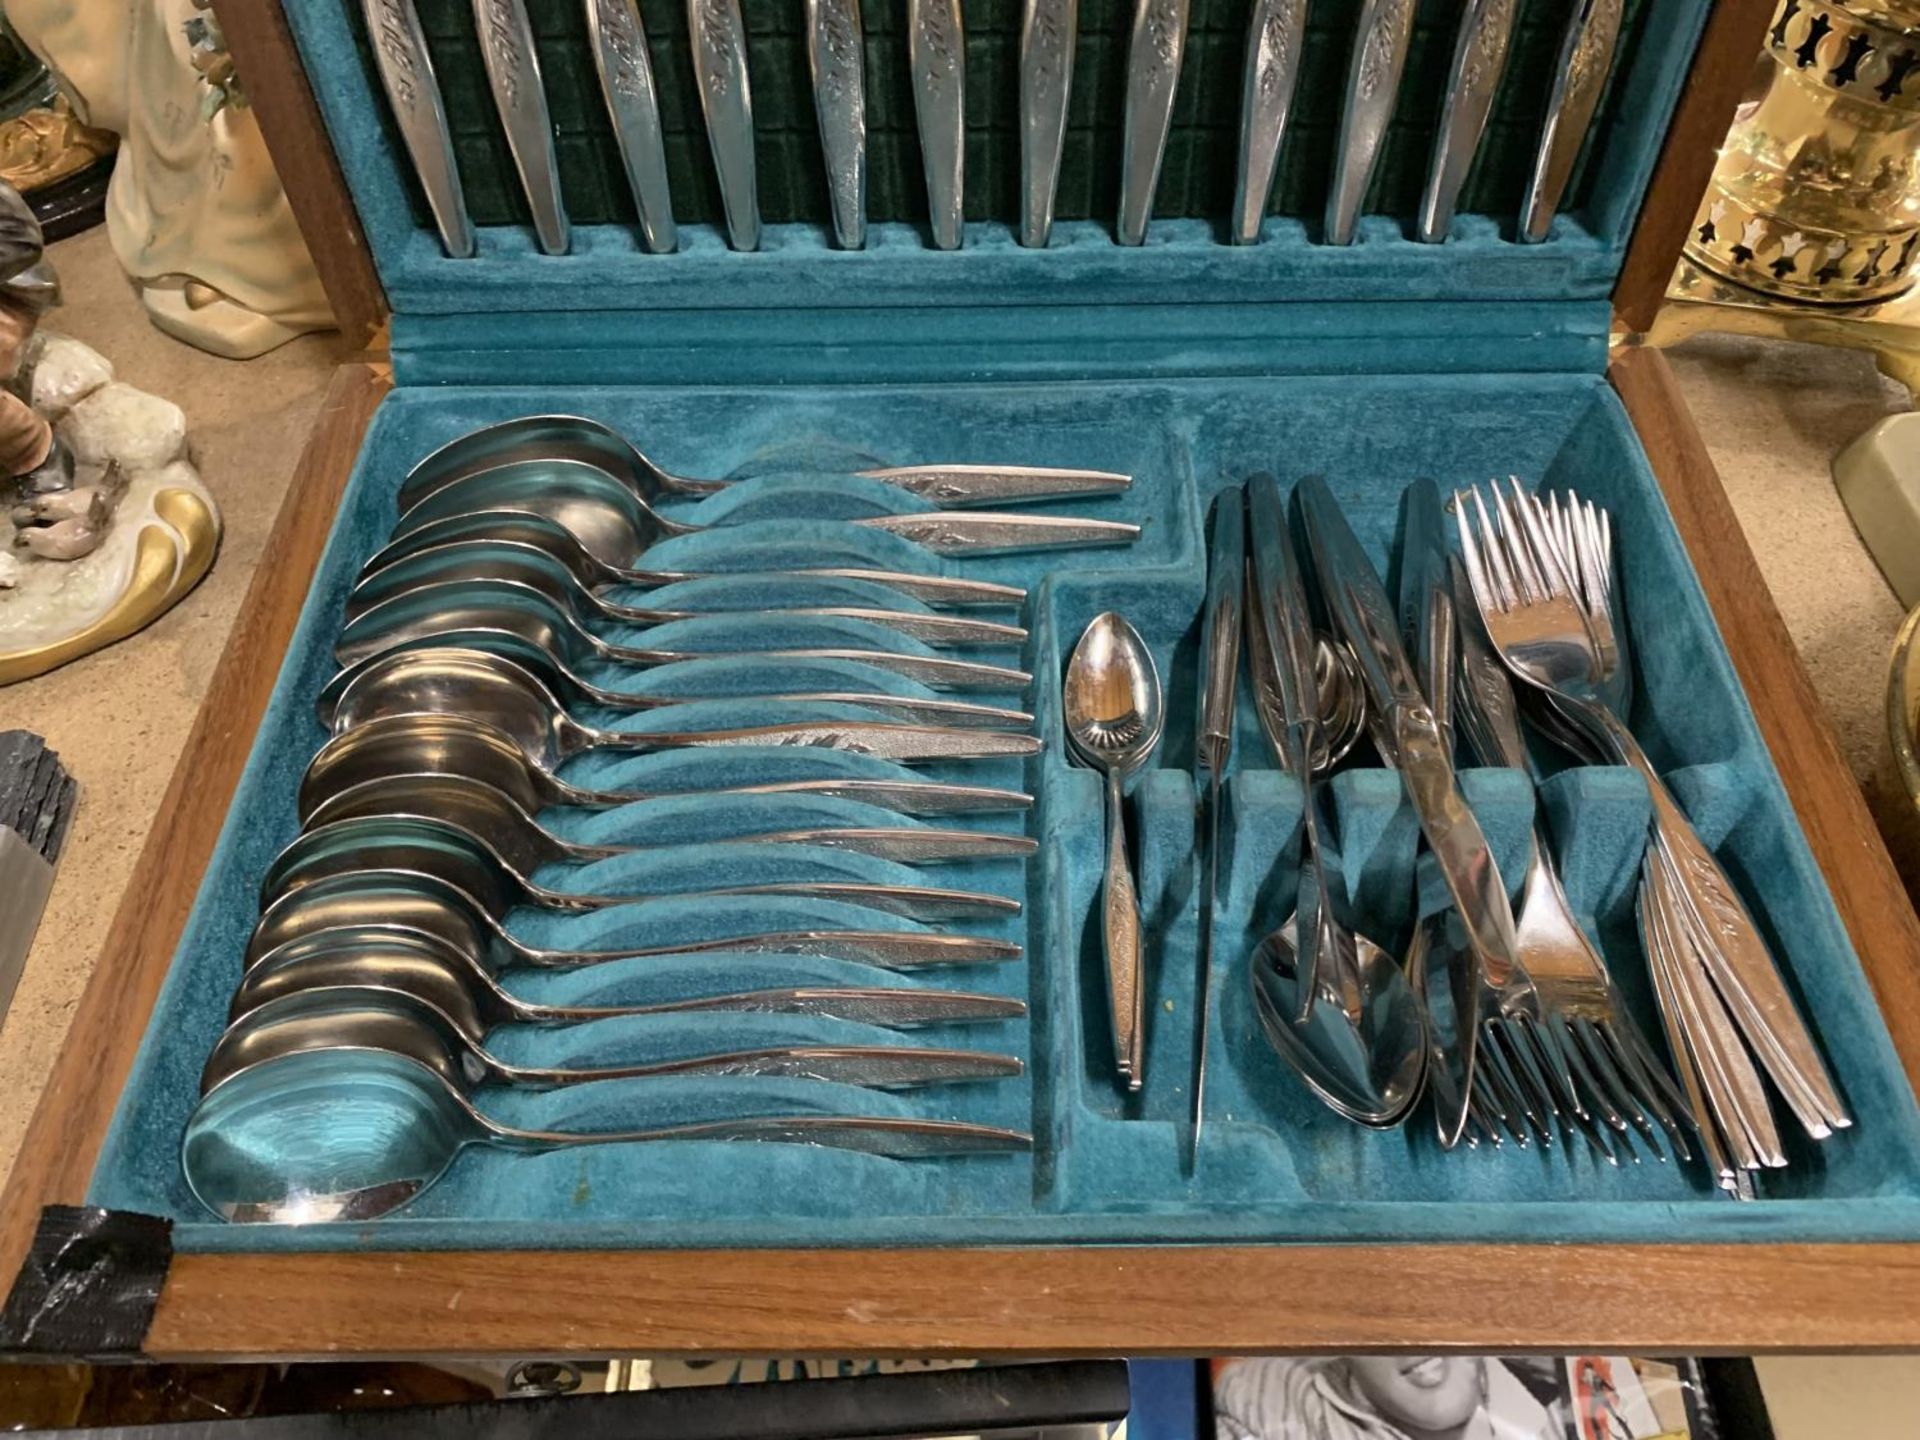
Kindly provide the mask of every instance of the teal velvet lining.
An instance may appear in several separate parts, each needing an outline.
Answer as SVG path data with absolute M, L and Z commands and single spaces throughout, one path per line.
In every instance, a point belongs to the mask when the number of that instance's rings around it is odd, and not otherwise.
M 1507 374 L 785 389 L 750 397 L 733 388 L 400 388 L 376 415 L 218 846 L 92 1178 L 90 1202 L 172 1217 L 182 1250 L 1241 1241 L 1843 1240 L 1920 1237 L 1920 1113 L 1623 410 L 1599 376 Z M 417 457 L 476 425 L 553 407 L 604 418 L 682 474 L 726 474 L 830 436 L 892 462 L 996 459 L 1115 468 L 1137 477 L 1131 494 L 1085 508 L 1145 525 L 1130 550 L 946 562 L 953 571 L 1031 586 L 1024 654 L 996 656 L 1037 673 L 1027 698 L 1051 737 L 1042 756 L 930 770 L 1033 792 L 1034 811 L 962 821 L 1037 836 L 1031 861 L 923 869 L 921 883 L 987 890 L 1025 901 L 1024 915 L 962 928 L 1025 943 L 1020 961 L 877 979 L 983 989 L 1028 1000 L 1026 1021 L 909 1036 L 907 1043 L 957 1042 L 1021 1055 L 1029 1069 L 1018 1081 L 891 1096 L 774 1081 L 608 1082 L 560 1094 L 483 1093 L 487 1109 L 514 1123 L 604 1125 L 776 1097 L 872 1113 L 950 1116 L 1033 1130 L 1033 1154 L 913 1164 L 781 1144 L 602 1147 L 534 1159 L 473 1150 L 404 1214 L 369 1226 L 225 1227 L 205 1218 L 183 1186 L 176 1152 L 202 1063 L 223 1020 L 267 863 L 294 832 L 294 785 L 322 735 L 312 714 L 352 575 L 392 526 L 394 486 Z M 1290 897 L 1299 818 L 1244 704 L 1228 791 L 1207 1142 L 1196 1177 L 1178 1165 L 1191 1056 L 1197 916 L 1191 766 L 1195 619 L 1205 579 L 1200 522 L 1215 491 L 1265 469 L 1283 481 L 1324 472 L 1377 560 L 1390 553 L 1403 484 L 1423 474 L 1451 486 L 1514 471 L 1529 481 L 1572 485 L 1614 510 L 1639 681 L 1635 726 L 1750 901 L 1860 1123 L 1819 1147 L 1788 1136 L 1794 1168 L 1762 1179 L 1762 1202 L 1737 1206 L 1709 1194 L 1696 1168 L 1649 1162 L 1611 1171 L 1582 1151 L 1441 1154 L 1423 1122 L 1383 1135 L 1341 1122 L 1306 1095 L 1255 1032 L 1244 956 Z M 1129 1099 L 1110 1084 L 1095 909 L 1102 836 L 1096 777 L 1066 762 L 1057 726 L 1061 660 L 1086 620 L 1107 606 L 1124 609 L 1152 645 L 1170 691 L 1167 736 L 1129 801 L 1151 942 L 1147 1090 Z M 1627 771 L 1562 770 L 1542 790 L 1574 900 L 1650 1025 L 1631 902 L 1649 802 Z M 1342 877 L 1381 940 L 1399 946 L 1413 911 L 1415 827 L 1392 774 L 1358 767 L 1333 780 Z M 557 1002 L 668 999 L 728 980 L 747 985 L 877 978 L 842 961 L 733 956 L 505 978 L 527 998 Z M 710 1015 L 493 1036 L 500 1053 L 546 1064 L 765 1038 L 870 1039 L 864 1027 L 814 1020 Z M 665 799 L 620 812 L 550 812 L 548 823 L 575 839 L 707 843 L 753 815 Z M 671 899 L 572 919 L 515 912 L 517 933 L 586 945 L 613 934 L 724 934 L 723 920 Z M 1476 770 L 1465 777 L 1507 875 L 1516 877 L 1533 797 L 1514 773 Z M 581 783 L 652 784 L 685 771 L 687 760 L 600 755 L 568 767 Z M 915 922 L 813 901 L 736 901 L 732 918 L 857 919 L 865 928 L 911 928 Z M 709 555 L 735 543 L 718 531 L 671 544 Z M 796 541 L 823 542 L 831 522 L 797 521 Z M 538 877 L 553 886 L 585 883 L 581 873 L 553 866 Z

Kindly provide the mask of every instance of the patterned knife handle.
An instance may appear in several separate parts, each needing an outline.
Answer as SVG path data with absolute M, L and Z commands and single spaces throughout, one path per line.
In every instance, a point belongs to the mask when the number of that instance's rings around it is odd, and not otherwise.
M 825 162 L 836 241 L 843 249 L 861 249 L 865 245 L 867 180 L 864 87 L 863 34 L 859 0 L 806 0 L 808 48 L 816 112 Z
M 1623 0 L 1583 0 L 1572 15 L 1563 39 L 1545 126 L 1525 199 L 1519 237 L 1528 243 L 1546 239 L 1599 101 L 1613 58 L 1621 25 Z
M 668 253 L 677 248 L 677 231 L 673 215 L 657 98 L 644 29 L 634 0 L 585 0 L 589 37 L 601 88 L 637 209 L 642 237 L 648 251 Z
M 443 102 L 413 0 L 362 0 L 363 11 L 381 81 L 447 254 L 455 258 L 469 258 L 475 253 L 476 242 L 455 160 Z
M 472 11 L 495 106 L 532 214 L 538 244 L 545 254 L 565 254 L 570 246 L 570 227 L 561 198 L 551 125 L 531 23 L 523 0 L 472 0 Z
M 959 0 L 909 0 L 909 55 L 934 244 L 940 249 L 958 249 L 962 243 L 964 168 L 964 37 Z
M 700 97 L 731 244 L 735 250 L 754 251 L 760 242 L 752 110 L 747 63 L 747 36 L 738 0 L 687 0 L 688 24 Z
M 1134 246 L 1144 243 L 1164 155 L 1184 51 L 1188 22 L 1188 0 L 1138 0 L 1131 37 L 1123 139 L 1123 155 L 1117 238 L 1120 244 Z
M 1062 158 L 1077 39 L 1077 0 L 1027 0 L 1022 23 L 1020 58 L 1020 100 L 1022 163 L 1022 209 L 1020 242 L 1027 247 L 1045 247 L 1049 241 Z
M 1458 198 L 1483 134 L 1492 103 L 1506 63 L 1517 0 L 1469 0 L 1462 15 L 1428 181 L 1419 213 L 1418 238 L 1429 243 L 1444 242 L 1450 230 Z
M 1266 212 L 1295 87 L 1306 12 L 1306 0 L 1256 0 L 1250 21 L 1243 84 L 1242 120 L 1231 238 L 1238 245 L 1256 241 Z
M 1409 46 L 1415 10 L 1414 0 L 1364 0 L 1350 67 L 1333 183 L 1329 198 L 1326 225 L 1328 243 L 1343 245 L 1352 243 L 1364 201 L 1382 149 Z

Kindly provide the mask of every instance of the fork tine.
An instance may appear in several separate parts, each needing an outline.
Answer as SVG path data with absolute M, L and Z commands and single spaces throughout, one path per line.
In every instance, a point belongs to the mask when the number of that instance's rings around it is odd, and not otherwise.
M 1521 1149 L 1529 1148 L 1531 1141 L 1527 1127 L 1516 1120 L 1509 1108 L 1509 1097 L 1503 1094 L 1490 1063 L 1475 1065 L 1471 1081 L 1477 1104 L 1483 1112 L 1483 1120 L 1498 1145 L 1501 1128 Z
M 1586 1104 L 1577 1086 L 1557 1027 L 1549 1022 L 1550 1017 L 1545 1015 L 1528 1021 L 1528 1032 L 1535 1042 L 1536 1050 L 1546 1070 L 1547 1076 L 1564 1102 L 1582 1120 L 1590 1118 Z
M 1518 1071 L 1513 1044 L 1501 1019 L 1491 1018 L 1482 1024 L 1482 1053 L 1488 1055 L 1494 1083 L 1504 1089 L 1509 1099 L 1509 1110 L 1525 1122 L 1543 1149 L 1552 1147 L 1553 1131 L 1546 1118 L 1551 1106 L 1542 1102 L 1540 1093 L 1529 1086 Z
M 1477 607 L 1484 613 L 1503 611 L 1505 607 L 1483 558 L 1474 523 L 1466 510 L 1469 494 L 1477 502 L 1477 491 L 1455 490 L 1452 509 L 1462 553 L 1462 560 Z
M 1620 1159 L 1609 1139 L 1605 1126 L 1596 1120 L 1580 1100 L 1577 1090 L 1569 1079 L 1565 1097 L 1569 1128 L 1577 1130 L 1597 1156 L 1615 1167 L 1620 1166 Z M 1578 1063 L 1572 1044 L 1565 1034 L 1566 1019 L 1549 1015 L 1532 1024 L 1531 1028 L 1544 1051 L 1550 1055 L 1557 1051 L 1567 1052 L 1557 1057 L 1561 1065 L 1566 1065 L 1569 1058 Z M 1629 1145 L 1625 1150 L 1629 1159 L 1638 1164 L 1640 1158 Z
M 1494 585 L 1498 602 L 1495 608 L 1503 612 L 1511 609 L 1519 600 L 1518 587 L 1496 527 L 1487 510 L 1480 487 L 1474 486 L 1470 491 L 1474 507 L 1478 542 L 1474 552 L 1483 558 L 1485 572 Z M 1462 531 L 1465 535 L 1470 528 L 1463 518 Z
M 1508 561 L 1517 577 L 1519 594 L 1522 602 L 1534 602 L 1549 597 L 1544 578 L 1538 570 L 1520 529 L 1519 522 L 1505 494 L 1496 481 L 1489 485 L 1499 523 L 1499 538 Z M 1521 508 L 1528 508 L 1516 477 L 1513 482 L 1516 495 L 1521 497 Z
M 1543 596 L 1554 595 L 1574 598 L 1574 587 L 1570 578 L 1570 566 L 1563 563 L 1559 549 L 1544 523 L 1540 503 L 1525 491 L 1517 477 L 1510 477 L 1522 541 L 1531 562 L 1540 576 Z
M 1666 1148 L 1660 1142 L 1664 1128 L 1656 1125 L 1657 1114 L 1650 1118 L 1647 1108 L 1637 1093 L 1632 1063 L 1624 1054 L 1609 1022 L 1587 1022 L 1587 1030 L 1583 1037 L 1597 1069 L 1619 1100 L 1623 1111 L 1658 1159 L 1666 1160 Z M 1682 1147 L 1676 1147 L 1673 1152 L 1685 1159 Z
M 1698 1123 L 1673 1080 L 1652 1052 L 1648 1041 L 1631 1017 L 1622 1013 L 1605 1030 L 1606 1038 L 1621 1062 L 1621 1073 L 1644 1109 L 1659 1124 L 1676 1156 L 1683 1162 L 1692 1160 L 1692 1148 L 1685 1133 L 1689 1128 L 1697 1131 Z

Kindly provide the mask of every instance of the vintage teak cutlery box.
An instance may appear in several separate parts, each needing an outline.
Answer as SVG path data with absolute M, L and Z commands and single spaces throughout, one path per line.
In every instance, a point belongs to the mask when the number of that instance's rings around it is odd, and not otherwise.
M 532 4 L 572 231 L 570 254 L 540 254 L 496 134 L 467 5 L 419 0 L 479 238 L 472 259 L 444 254 L 384 103 L 358 5 L 217 6 L 346 326 L 378 320 L 375 358 L 343 367 L 8 1197 L 9 1274 L 45 1205 L 83 1203 L 172 1222 L 159 1304 L 121 1344 L 156 1355 L 662 1350 L 1006 1353 L 1392 1347 L 1802 1348 L 1920 1344 L 1920 1117 L 1908 1079 L 1920 1053 L 1920 933 L 1660 358 L 1614 335 L 1646 324 L 1769 16 L 1763 4 L 1629 0 L 1610 80 L 1561 212 L 1541 244 L 1514 236 L 1564 4 L 1523 3 L 1511 61 L 1451 239 L 1423 245 L 1412 234 L 1457 7 L 1422 6 L 1396 116 L 1356 244 L 1323 244 L 1321 215 L 1357 3 L 1315 0 L 1274 202 L 1258 244 L 1226 244 L 1246 7 L 1197 0 L 1154 222 L 1139 249 L 1112 240 L 1128 9 L 1085 0 L 1056 231 L 1045 250 L 1016 244 L 1019 7 L 968 0 L 966 244 L 941 252 L 926 235 L 901 4 L 866 4 L 872 227 L 863 250 L 832 246 L 798 4 L 746 4 L 765 238 L 751 254 L 726 246 L 677 5 L 645 3 L 681 248 L 651 255 L 640 244 L 574 4 Z M 974 1042 L 1024 1059 L 1019 1080 L 862 1105 L 1031 1130 L 1032 1152 L 913 1163 L 788 1144 L 612 1146 L 526 1157 L 473 1149 L 409 1208 L 370 1223 L 235 1227 L 210 1218 L 182 1182 L 179 1140 L 234 984 L 266 864 L 295 833 L 294 786 L 323 735 L 314 716 L 348 585 L 393 524 L 397 482 L 429 450 L 482 424 L 546 410 L 604 419 L 670 469 L 719 477 L 817 453 L 1095 467 L 1131 473 L 1132 491 L 1093 509 L 1144 527 L 1131 548 L 945 561 L 948 571 L 1027 586 L 1025 654 L 1045 751 L 968 774 L 1034 794 L 1031 812 L 985 820 L 1039 839 L 1032 860 L 968 873 L 1025 907 L 996 930 L 1025 956 L 965 977 L 1030 1008 Z M 1325 476 L 1384 571 L 1406 482 L 1477 483 L 1499 474 L 1575 488 L 1613 510 L 1638 665 L 1634 726 L 1753 908 L 1858 1120 L 1849 1133 L 1792 1151 L 1750 1204 L 1717 1195 L 1696 1164 L 1601 1165 L 1582 1147 L 1441 1153 L 1424 1118 L 1386 1134 L 1353 1127 L 1311 1101 L 1257 1034 L 1245 955 L 1288 898 L 1299 816 L 1243 704 L 1228 799 L 1206 1143 L 1194 1174 L 1182 1169 L 1197 934 L 1193 677 L 1210 497 L 1259 473 Z M 1058 681 L 1074 637 L 1107 607 L 1141 627 L 1169 684 L 1167 737 L 1131 794 L 1151 960 L 1147 1090 L 1130 1099 L 1108 1073 L 1095 908 L 1103 839 L 1097 776 L 1068 763 Z M 1645 1004 L 1632 902 L 1649 800 L 1629 771 L 1567 772 L 1543 786 L 1574 904 Z M 1351 890 L 1384 932 L 1407 927 L 1416 830 L 1391 773 L 1360 768 L 1333 781 Z M 644 1122 L 648 1092 L 611 1084 L 498 1098 L 496 1114 L 549 1128 Z M 1466 781 L 1507 872 L 1516 875 L 1533 800 L 1517 774 L 1483 770 Z M 591 1062 L 594 1040 L 551 1031 L 496 1042 L 537 1063 Z M 578 774 L 615 783 L 636 761 L 595 757 Z M 578 975 L 535 982 L 549 1000 L 591 991 Z

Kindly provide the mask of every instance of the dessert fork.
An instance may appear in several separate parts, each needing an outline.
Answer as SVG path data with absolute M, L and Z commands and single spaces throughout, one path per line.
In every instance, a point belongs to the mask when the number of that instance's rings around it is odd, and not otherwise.
M 1456 519 L 1472 589 L 1490 636 L 1509 669 L 1548 694 L 1564 718 L 1583 731 L 1601 752 L 1641 773 L 1653 798 L 1652 873 L 1668 884 L 1675 901 L 1665 917 L 1683 948 L 1701 961 L 1745 1040 L 1810 1135 L 1819 1139 L 1852 1121 L 1749 913 L 1628 729 L 1609 705 L 1603 682 L 1609 670 L 1584 600 L 1608 597 L 1609 585 L 1598 581 L 1597 526 L 1583 515 L 1564 524 L 1578 558 L 1570 568 L 1563 560 L 1548 508 L 1528 497 L 1515 481 L 1512 502 L 1492 486 L 1497 527 L 1478 488 L 1457 497 Z M 1751 1131 L 1759 1115 L 1726 1117 L 1715 1108 L 1721 1124 Z M 1618 667 L 1618 635 L 1609 610 L 1603 623 L 1614 641 L 1613 666 Z M 1697 984 L 1690 993 L 1699 1001 L 1713 996 Z M 1689 1026 L 1690 1047 L 1705 1038 Z

